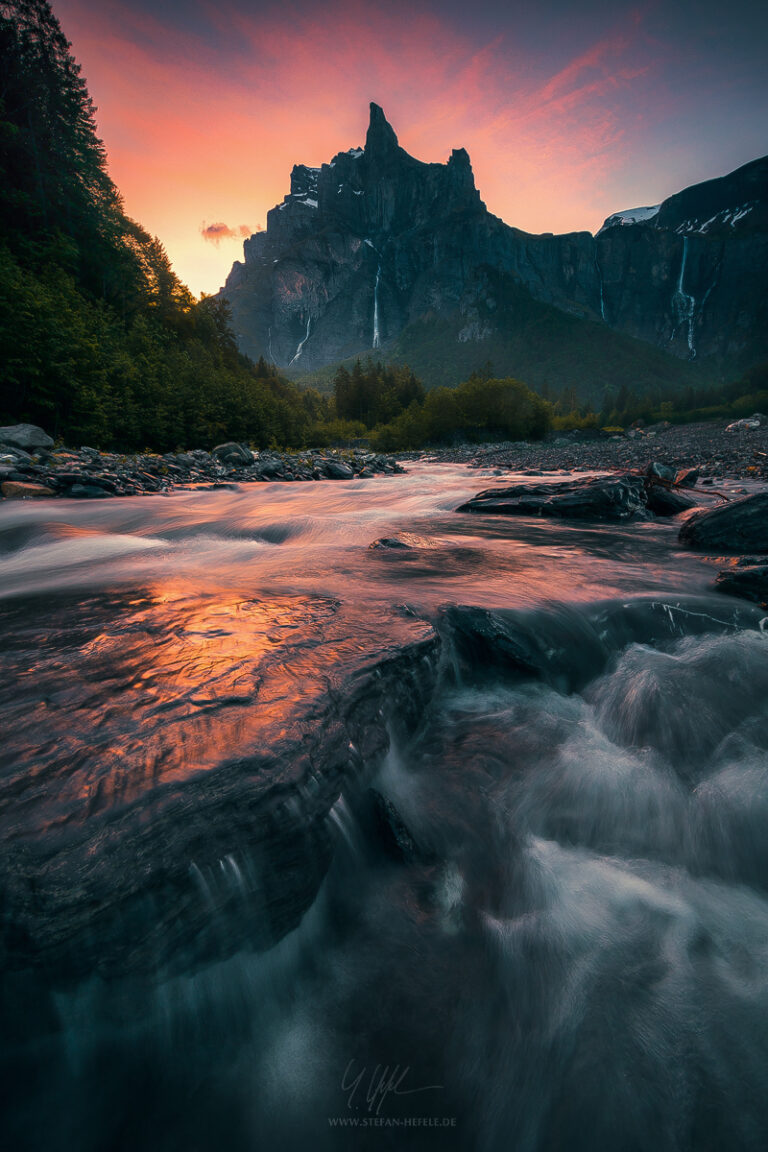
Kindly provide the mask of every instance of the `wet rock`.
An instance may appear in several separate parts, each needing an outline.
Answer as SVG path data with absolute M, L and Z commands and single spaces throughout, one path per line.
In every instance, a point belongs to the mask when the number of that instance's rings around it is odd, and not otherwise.
M 396 537 L 384 537 L 373 541 L 369 546 L 370 549 L 381 550 L 410 550 L 412 546 Z
M 716 580 L 716 586 L 719 591 L 755 602 L 768 608 L 768 564 L 753 565 L 748 566 L 729 568 L 720 572 Z
M 14 480 L 5 480 L 0 487 L 3 497 L 10 499 L 17 499 L 50 497 L 55 494 L 52 488 L 45 485 Z
M 437 682 L 440 640 L 428 623 L 396 613 L 371 614 L 321 598 L 288 597 L 267 602 L 242 600 L 234 621 L 205 598 L 172 611 L 151 601 L 141 610 L 143 625 L 136 630 L 136 605 L 107 596 L 93 601 L 87 619 L 41 603 L 37 624 L 55 658 L 40 666 L 23 718 L 3 742 L 6 789 L 22 798 L 14 810 L 0 809 L 0 865 L 3 875 L 3 946 L 13 968 L 35 963 L 64 978 L 98 970 L 105 974 L 182 967 L 230 954 L 242 947 L 268 948 L 297 925 L 316 896 L 333 854 L 331 809 L 345 785 L 356 783 L 360 769 L 382 763 L 393 732 L 411 731 L 421 720 Z M 32 649 L 14 648 L 0 691 L 15 698 Z M 207 644 L 227 659 L 201 661 L 195 635 L 203 613 L 211 625 Z M 141 739 L 127 744 L 125 757 L 114 757 L 110 746 L 140 725 Z M 151 664 L 158 672 L 149 696 L 135 671 Z M 27 768 L 30 748 L 49 787 L 37 787 Z M 224 937 L 217 912 L 230 907 L 238 914 Z M 176 667 L 183 660 L 188 693 L 179 698 Z M 76 673 L 67 661 L 74 645 L 79 654 Z M 87 636 L 100 636 L 104 643 L 85 644 Z
M 647 502 L 649 510 L 656 516 L 665 517 L 673 516 L 696 507 L 696 501 L 679 491 L 657 484 L 649 484 L 647 494 Z
M 16 424 L 18 425 L 0 427 L 0 444 L 7 445 L 28 451 L 33 451 L 38 448 L 51 448 L 55 445 L 53 439 L 45 433 L 43 429 L 37 426 L 29 424 Z
M 521 515 L 534 515 L 563 518 L 606 520 L 623 520 L 648 517 L 645 478 L 632 474 L 591 479 L 539 484 L 523 484 L 501 489 L 488 489 L 459 507 L 456 511 L 490 514 Z
M 675 474 L 674 481 L 676 485 L 687 487 L 694 487 L 699 479 L 700 473 L 699 469 L 695 468 L 681 469 Z
M 693 548 L 721 553 L 768 552 L 768 491 L 723 505 L 712 510 L 696 513 L 682 526 L 679 537 L 681 542 Z
M 433 853 L 421 846 L 414 837 L 395 805 L 377 790 L 372 787 L 369 792 L 374 812 L 376 830 L 379 841 L 388 855 L 401 862 L 421 864 L 434 862 L 436 858 Z

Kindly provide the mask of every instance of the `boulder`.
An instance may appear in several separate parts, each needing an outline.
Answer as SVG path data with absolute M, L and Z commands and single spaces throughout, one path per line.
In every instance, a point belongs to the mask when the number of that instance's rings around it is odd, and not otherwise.
M 680 469 L 676 474 L 674 480 L 675 484 L 680 486 L 691 487 L 695 486 L 699 478 L 700 473 L 698 468 Z
M 721 571 L 716 580 L 716 586 L 719 591 L 755 602 L 764 606 L 768 606 L 768 565 L 762 564 L 734 568 Z
M 54 495 L 53 490 L 45 485 L 11 480 L 6 480 L 0 486 L 3 497 L 7 498 L 16 499 L 44 497 L 49 497 Z
M 682 526 L 679 537 L 681 542 L 693 548 L 721 553 L 768 552 L 768 491 L 709 510 L 696 513 Z
M 354 472 L 352 468 L 344 462 L 335 460 L 325 460 L 324 465 L 325 475 L 332 479 L 348 479 L 354 477 Z
M 236 466 L 247 466 L 254 463 L 254 454 L 246 447 L 234 442 L 228 442 L 213 448 L 212 455 L 220 462 Z
M 648 516 L 645 480 L 642 476 L 627 473 L 593 479 L 533 484 L 519 484 L 507 488 L 486 490 L 459 507 L 456 511 L 492 514 L 519 515 L 533 515 L 562 518 L 620 521 L 637 517 L 644 518 Z
M 53 439 L 45 433 L 43 429 L 37 426 L 29 424 L 19 424 L 17 425 L 0 427 L 0 443 L 29 451 L 33 451 L 38 448 L 51 448 L 55 445 Z
M 658 462 L 651 462 L 646 469 L 646 475 L 651 479 L 659 479 L 671 483 L 675 481 L 675 470 L 668 466 Z

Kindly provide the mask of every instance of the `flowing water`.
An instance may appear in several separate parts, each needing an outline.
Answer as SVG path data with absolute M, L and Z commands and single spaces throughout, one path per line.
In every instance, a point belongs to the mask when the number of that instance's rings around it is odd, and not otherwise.
M 481 471 L 418 463 L 408 475 L 319 484 L 272 484 L 113 501 L 4 504 L 0 510 L 2 937 L 4 1147 L 58 1152 L 372 1148 L 681 1150 L 765 1149 L 768 1133 L 768 626 L 761 610 L 711 593 L 713 567 L 677 546 L 677 525 L 658 521 L 603 526 L 455 514 L 454 508 L 490 481 Z M 397 535 L 409 548 L 369 548 L 373 540 Z

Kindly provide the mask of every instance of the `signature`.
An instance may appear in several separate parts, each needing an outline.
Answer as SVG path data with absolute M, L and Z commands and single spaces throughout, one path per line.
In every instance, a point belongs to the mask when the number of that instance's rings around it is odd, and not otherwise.
M 347 1107 L 359 1109 L 363 1101 L 369 1114 L 379 1115 L 382 1105 L 388 1096 L 402 1096 L 443 1089 L 441 1085 L 432 1085 L 421 1087 L 406 1087 L 406 1082 L 411 1070 L 409 1066 L 383 1066 L 377 1064 L 370 1074 L 367 1066 L 362 1066 L 359 1071 L 355 1071 L 356 1060 L 352 1059 L 348 1063 L 341 1081 L 341 1090 L 347 1093 Z

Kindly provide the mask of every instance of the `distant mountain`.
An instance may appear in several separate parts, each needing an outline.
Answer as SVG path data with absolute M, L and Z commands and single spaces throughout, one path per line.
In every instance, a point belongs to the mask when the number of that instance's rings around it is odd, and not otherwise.
M 726 177 L 689 188 L 656 207 L 630 210 L 610 215 L 598 234 L 532 235 L 509 226 L 488 212 L 477 191 L 467 151 L 455 149 L 446 164 L 423 164 L 402 149 L 381 108 L 372 103 L 365 147 L 342 152 L 319 168 L 293 167 L 290 194 L 268 214 L 266 231 L 249 238 L 220 295 L 230 302 L 240 349 L 253 357 L 263 356 L 296 375 L 372 350 L 393 359 L 408 356 L 417 370 L 449 383 L 491 358 L 496 371 L 509 372 L 540 386 L 576 387 L 582 395 L 595 395 L 602 387 L 629 383 L 642 390 L 707 380 L 742 369 L 768 353 L 765 292 L 768 263 L 768 158 L 756 161 Z

